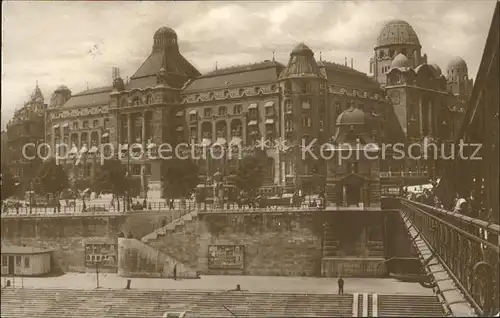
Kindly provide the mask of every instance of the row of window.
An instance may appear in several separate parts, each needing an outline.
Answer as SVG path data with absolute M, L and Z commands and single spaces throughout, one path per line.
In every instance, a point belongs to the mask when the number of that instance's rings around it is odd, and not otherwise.
M 15 256 L 15 261 L 16 267 L 21 267 L 22 265 L 22 256 Z M 8 265 L 8 256 L 6 255 L 2 255 L 2 267 L 7 267 Z M 26 256 L 24 258 L 24 268 L 29 268 L 30 266 L 30 257 Z
M 99 128 L 102 122 L 98 119 L 94 119 L 93 121 L 92 119 L 92 127 L 89 126 L 89 122 L 88 120 L 84 120 L 81 122 L 82 124 L 81 128 L 84 129 L 95 128 Z M 71 129 L 80 129 L 80 123 L 77 121 L 71 123 Z M 109 122 L 110 122 L 109 118 L 104 118 L 103 121 L 103 126 L 105 129 L 109 128 Z M 69 125 L 67 125 L 62 127 L 65 134 L 70 131 L 69 130 Z M 58 134 L 60 133 L 60 127 L 55 127 L 55 133 Z
M 258 87 L 254 87 L 254 92 L 255 94 L 259 94 L 261 92 L 262 88 L 257 86 Z M 242 88 L 240 90 L 239 88 L 238 94 L 241 96 L 249 90 Z M 230 92 L 229 90 L 225 90 L 224 93 L 224 97 L 227 98 L 230 96 Z M 210 92 L 209 95 L 210 100 L 214 99 L 215 98 L 215 94 L 214 92 Z M 200 93 L 195 95 L 195 100 L 199 100 L 201 97 Z M 277 87 L 276 85 L 271 85 L 271 91 L 275 91 Z

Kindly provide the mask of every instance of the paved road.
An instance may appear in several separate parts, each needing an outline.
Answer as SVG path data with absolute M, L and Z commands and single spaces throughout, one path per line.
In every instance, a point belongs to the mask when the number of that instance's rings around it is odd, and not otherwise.
M 254 292 L 283 292 L 306 293 L 337 293 L 337 278 L 287 277 L 259 276 L 211 276 L 203 276 L 199 279 L 192 279 L 176 280 L 164 278 L 132 278 L 131 288 L 135 289 L 154 290 L 227 290 L 234 289 L 238 283 L 243 290 Z M 369 293 L 394 294 L 433 295 L 432 290 L 423 288 L 417 283 L 402 282 L 388 278 L 344 278 L 345 284 L 345 293 Z M 26 278 L 14 277 L 14 287 L 35 288 L 82 289 L 96 289 L 96 275 L 88 273 L 71 273 L 56 277 L 34 278 Z M 100 288 L 119 289 L 126 287 L 126 279 L 115 274 L 109 274 L 99 273 L 99 284 Z M 13 281 L 13 277 L 2 277 L 2 285 L 5 285 L 6 278 Z

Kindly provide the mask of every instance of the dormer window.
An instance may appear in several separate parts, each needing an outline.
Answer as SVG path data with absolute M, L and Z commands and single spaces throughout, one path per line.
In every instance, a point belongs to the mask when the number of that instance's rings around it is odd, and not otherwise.
M 152 95 L 148 95 L 146 98 L 146 103 L 148 104 L 152 104 Z
M 196 94 L 195 97 L 195 101 L 198 101 L 200 99 L 200 95 L 198 94 Z
M 260 87 L 255 87 L 255 94 L 259 94 L 260 92 Z
M 99 126 L 99 120 L 93 120 L 93 127 L 96 128 Z
M 211 100 L 215 98 L 215 95 L 212 91 L 209 95 L 210 99 Z
M 140 104 L 140 99 L 138 98 L 134 98 L 133 103 L 134 106 L 139 106 Z
M 229 91 L 225 90 L 227 91 L 224 91 L 224 96 L 225 98 L 229 97 Z
M 86 120 L 84 121 L 83 122 L 83 128 L 86 129 L 88 128 L 89 124 L 87 120 Z
M 241 96 L 245 93 L 245 89 L 239 89 L 239 95 Z

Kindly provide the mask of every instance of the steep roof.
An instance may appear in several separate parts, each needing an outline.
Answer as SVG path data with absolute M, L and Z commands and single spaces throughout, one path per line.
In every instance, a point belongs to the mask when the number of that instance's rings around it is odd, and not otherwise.
M 329 85 L 351 87 L 361 87 L 370 89 L 381 90 L 380 84 L 373 79 L 369 77 L 364 73 L 356 70 L 347 66 L 331 62 L 324 61 L 320 61 L 318 64 L 320 67 L 325 69 L 327 77 L 327 81 Z
M 1 254 L 24 254 L 22 255 L 31 254 L 40 254 L 52 252 L 52 250 L 50 249 L 41 248 L 26 246 L 2 246 L 1 249 Z
M 190 85 L 185 88 L 183 92 L 188 93 L 196 91 L 200 91 L 248 85 L 258 83 L 277 81 L 280 73 L 284 66 L 280 63 L 273 61 L 266 61 L 253 64 L 240 65 L 213 71 L 205 74 L 192 81 Z
M 101 87 L 81 92 L 74 95 L 62 106 L 66 108 L 71 107 L 85 106 L 98 105 L 105 105 L 109 104 L 110 100 L 110 94 L 112 90 L 112 86 L 108 86 L 104 87 Z
M 160 69 L 164 68 L 167 73 L 173 73 L 193 78 L 199 76 L 200 74 L 196 68 L 190 63 L 177 51 L 171 50 L 172 51 L 162 50 L 160 51 L 153 51 L 131 78 L 131 81 L 137 78 L 151 76 L 155 76 Z

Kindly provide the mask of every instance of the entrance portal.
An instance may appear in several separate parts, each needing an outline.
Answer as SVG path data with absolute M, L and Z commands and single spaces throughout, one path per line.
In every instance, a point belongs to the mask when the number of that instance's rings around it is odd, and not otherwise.
M 358 185 L 351 184 L 346 186 L 347 190 L 346 191 L 347 197 L 346 201 L 348 206 L 352 206 L 353 205 L 358 206 L 358 205 L 361 201 L 361 196 L 360 192 L 362 188 Z

